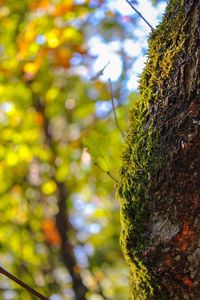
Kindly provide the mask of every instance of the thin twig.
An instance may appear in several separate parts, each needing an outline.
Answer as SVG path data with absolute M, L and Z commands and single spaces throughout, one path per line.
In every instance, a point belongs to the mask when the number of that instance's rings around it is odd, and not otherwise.
M 135 7 L 129 0 L 125 0 L 131 7 L 140 17 L 141 18 L 142 18 L 145 23 L 152 29 L 150 30 L 154 30 L 153 26 L 148 22 L 145 18 Z
M 110 63 L 110 61 L 108 61 L 104 67 L 99 71 L 98 70 L 97 74 L 94 74 L 96 75 L 92 77 L 91 80 L 96 80 L 100 78 L 98 77 L 101 77 L 104 73 L 104 71 L 106 68 Z
M 49 300 L 49 299 L 41 294 L 25 283 L 10 273 L 4 269 L 5 268 L 0 267 L 0 273 L 2 274 L 16 283 L 28 291 L 33 295 L 39 299 L 42 300 Z
M 114 102 L 114 98 L 113 94 L 112 85 L 110 78 L 108 79 L 109 85 L 109 87 L 111 99 L 112 107 L 113 111 L 116 124 L 117 127 L 121 133 L 122 136 L 125 140 L 125 136 L 119 125 L 116 113 Z
M 108 171 L 106 171 L 100 167 L 96 161 L 93 161 L 95 166 L 102 172 L 108 175 L 114 182 L 118 184 L 118 180 Z

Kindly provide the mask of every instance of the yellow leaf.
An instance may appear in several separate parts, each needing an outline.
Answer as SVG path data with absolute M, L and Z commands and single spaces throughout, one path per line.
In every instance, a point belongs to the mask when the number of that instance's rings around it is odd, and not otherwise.
M 42 192 L 47 195 L 51 195 L 52 194 L 56 191 L 57 187 L 56 183 L 52 180 L 51 180 L 47 182 L 42 185 Z
M 59 43 L 59 38 L 60 32 L 56 29 L 55 29 L 51 31 L 46 34 L 47 43 L 50 48 L 55 48 L 59 46 L 60 42 Z
M 30 63 L 26 63 L 24 66 L 24 68 L 23 68 L 25 73 L 31 74 L 35 74 L 37 72 L 37 68 L 38 69 L 36 64 L 31 62 L 32 63 L 28 62 Z
M 18 155 L 15 153 L 11 152 L 9 153 L 8 153 L 6 157 L 6 161 L 7 165 L 12 167 L 13 166 L 17 165 L 18 161 Z

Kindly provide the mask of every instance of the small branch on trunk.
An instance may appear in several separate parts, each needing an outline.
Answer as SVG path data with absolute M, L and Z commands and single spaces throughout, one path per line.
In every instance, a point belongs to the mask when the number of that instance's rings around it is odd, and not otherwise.
M 121 134 L 125 141 L 125 136 L 119 125 L 117 117 L 114 103 L 114 99 L 111 80 L 109 77 L 108 81 L 109 83 L 109 87 L 111 99 L 112 107 L 113 111 L 116 124 L 117 127 L 121 133 Z
M 118 180 L 108 171 L 106 171 L 99 166 L 97 162 L 93 160 L 94 165 L 102 172 L 106 174 L 117 184 L 118 184 Z

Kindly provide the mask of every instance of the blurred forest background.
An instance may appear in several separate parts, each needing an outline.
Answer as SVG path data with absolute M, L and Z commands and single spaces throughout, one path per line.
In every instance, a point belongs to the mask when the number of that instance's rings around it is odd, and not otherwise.
M 119 243 L 120 225 L 119 214 L 119 204 L 115 197 L 115 188 L 117 184 L 123 143 L 123 136 L 118 127 L 125 133 L 128 120 L 128 110 L 137 98 L 137 81 L 146 58 L 147 46 L 147 39 L 150 29 L 128 5 L 125 0 L 19 0 L 0 0 L 0 186 L 0 260 L 3 267 L 48 297 L 52 300 L 85 300 L 100 300 L 104 299 L 117 300 L 128 299 L 128 270 L 123 259 Z M 139 9 L 143 10 L 152 26 L 156 26 L 161 17 L 166 5 L 165 1 L 143 1 L 131 1 Z M 0 275 L 0 299 L 36 299 L 25 290 Z M 94 75 L 108 63 L 103 77 Z M 115 107 L 113 111 L 111 97 Z M 114 111 L 118 117 L 116 123 Z M 107 83 L 110 77 L 111 86 Z

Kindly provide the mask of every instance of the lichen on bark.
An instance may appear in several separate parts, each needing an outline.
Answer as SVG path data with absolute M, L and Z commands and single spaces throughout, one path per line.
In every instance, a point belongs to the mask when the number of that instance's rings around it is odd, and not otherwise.
M 200 163 L 198 159 L 200 128 L 199 114 L 200 108 L 199 90 L 200 58 L 199 42 L 200 32 L 199 28 L 200 20 L 200 0 L 170 0 L 163 21 L 151 34 L 149 41 L 149 50 L 147 62 L 140 81 L 140 97 L 131 109 L 130 118 L 125 147 L 123 154 L 123 164 L 121 170 L 121 179 L 118 190 L 121 207 L 121 222 L 122 226 L 121 243 L 126 260 L 130 266 L 131 274 L 130 282 L 132 299 L 198 299 L 193 297 L 200 297 L 200 286 L 197 286 L 197 282 L 200 277 L 200 271 L 195 272 L 189 269 L 188 256 L 191 263 L 199 252 L 194 247 L 200 247 L 200 242 L 195 224 L 197 224 L 196 212 L 200 207 L 200 195 L 199 191 L 200 179 Z M 191 209 L 185 212 L 183 204 L 187 207 L 193 205 Z M 194 189 L 189 185 L 194 183 Z M 189 170 L 193 166 L 193 173 Z M 193 177 L 195 171 L 197 177 Z

